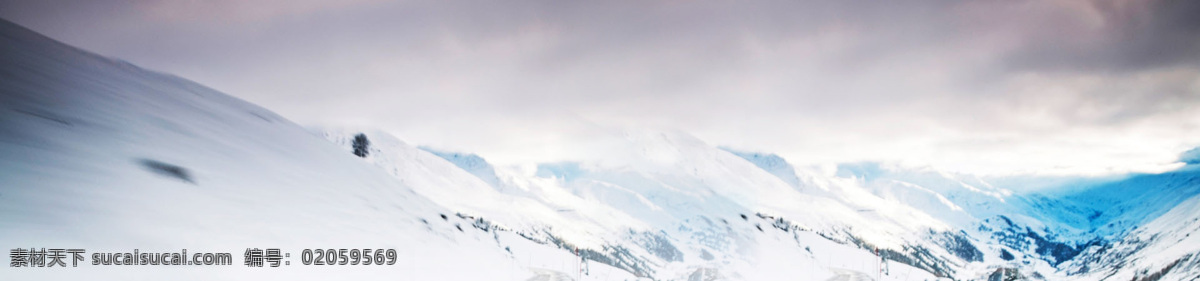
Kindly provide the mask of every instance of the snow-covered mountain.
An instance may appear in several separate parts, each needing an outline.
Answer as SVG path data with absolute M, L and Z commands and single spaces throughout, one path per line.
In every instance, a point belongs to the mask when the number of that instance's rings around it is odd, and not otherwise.
M 575 163 L 542 164 L 535 172 L 495 167 L 476 155 L 434 151 L 409 146 L 386 134 L 369 131 L 366 135 L 374 145 L 365 159 L 410 184 L 420 193 L 471 216 L 478 216 L 532 241 L 562 245 L 585 252 L 584 257 L 594 262 L 610 264 L 636 275 L 662 280 L 688 279 L 692 276 L 721 276 L 758 279 L 774 276 L 799 275 L 826 278 L 837 274 L 819 263 L 811 247 L 806 250 L 791 232 L 801 228 L 782 227 L 783 232 L 765 234 L 778 219 L 763 214 L 749 202 L 737 202 L 718 193 L 714 187 L 734 189 L 757 186 L 779 188 L 784 195 L 801 196 L 747 162 L 685 136 L 654 134 L 629 138 L 630 156 L 649 151 L 641 148 L 681 141 L 694 145 L 688 148 L 711 153 L 710 159 L 681 159 L 685 154 L 678 152 L 657 152 L 667 163 L 647 162 L 646 158 L 621 156 L 598 160 L 596 165 Z M 879 267 L 871 254 L 856 247 L 839 244 L 810 231 L 804 238 L 829 244 L 824 255 L 846 256 L 848 252 L 859 254 L 855 266 Z M 325 129 L 320 133 L 349 151 L 353 137 L 358 131 Z M 833 216 L 812 216 L 825 219 L 827 235 L 848 239 Z M 785 264 L 754 262 L 760 258 L 787 256 Z M 773 237 L 773 243 L 788 243 L 786 247 L 765 247 L 759 236 Z M 727 169 L 736 169 L 759 178 L 739 177 L 737 172 L 715 173 Z M 856 211 L 842 207 L 841 215 L 857 215 Z M 793 202 L 803 203 L 814 199 L 796 198 Z M 738 196 L 742 200 L 757 200 L 752 196 Z M 700 174 L 712 174 L 709 178 L 693 178 Z M 861 220 L 865 226 L 869 220 L 862 218 L 845 218 Z M 683 163 L 692 163 L 698 166 L 675 166 Z M 741 191 L 726 190 L 727 194 L 736 194 Z
M 1171 172 L 1149 175 L 1137 175 L 1124 180 L 1103 185 L 1067 195 L 1093 215 L 1088 217 L 1099 238 L 1072 260 L 1060 267 L 1066 272 L 1079 276 L 1079 280 L 1200 280 L 1200 260 L 1195 259 L 1200 252 L 1200 241 L 1189 236 L 1200 233 L 1200 196 L 1196 195 L 1200 182 L 1200 164 L 1188 161 L 1186 153 L 1183 161 L 1189 165 Z
M 1199 251 L 1185 240 L 1197 229 L 1197 194 L 1200 187 L 1200 170 L 1194 162 L 1194 149 L 1181 155 L 1180 162 L 1188 164 L 1179 169 L 1158 174 L 1138 174 L 1092 178 L 1035 178 L 1041 185 L 1052 186 L 1032 192 L 1017 192 L 994 185 L 978 177 L 939 172 L 926 168 L 906 168 L 869 163 L 842 165 L 837 173 L 861 180 L 879 196 L 901 201 L 952 222 L 970 236 L 987 242 L 983 247 L 988 255 L 999 254 L 1001 267 L 1020 268 L 1048 279 L 1110 280 L 1194 280 L 1198 273 L 1194 265 L 1187 264 L 1191 256 Z M 996 180 L 1028 184 L 1031 179 L 1017 178 Z M 921 192 L 897 192 L 897 188 L 907 188 Z
M 593 261 L 607 262 L 638 275 L 663 280 L 683 279 L 700 273 L 730 277 L 806 275 L 813 276 L 833 276 L 846 269 L 832 263 L 845 260 L 850 271 L 880 273 L 877 251 L 899 263 L 888 268 L 912 268 L 928 276 L 977 276 L 989 269 L 978 264 L 984 258 L 972 239 L 943 222 L 915 208 L 879 197 L 861 188 L 854 179 L 820 176 L 800 171 L 785 173 L 769 170 L 749 156 L 712 146 L 685 134 L 671 132 L 629 131 L 613 136 L 621 145 L 597 158 L 563 163 L 542 163 L 533 171 L 491 165 L 479 155 L 414 148 L 388 135 L 368 130 L 318 129 L 319 133 L 350 152 L 353 136 L 362 133 L 374 143 L 366 160 L 413 185 L 417 192 L 467 213 L 483 217 L 501 225 L 519 225 L 509 228 L 537 241 L 553 240 L 596 252 Z M 764 267 L 769 257 L 791 256 L 792 265 Z M 429 180 L 417 185 L 416 179 L 452 176 L 458 184 L 438 184 L 452 180 Z M 764 241 L 785 241 L 787 246 L 763 247 Z M 819 244 L 837 245 L 822 253 L 812 251 Z M 769 160 L 781 167 L 792 167 L 778 157 Z M 494 202 L 521 202 L 515 206 L 498 205 Z M 557 213 L 526 211 L 535 209 L 557 210 Z M 593 225 L 595 229 L 578 229 L 582 225 Z M 458 167 L 459 171 L 445 171 L 450 167 Z M 797 266 L 807 260 L 810 266 Z
M 455 216 L 453 211 L 415 192 L 410 185 L 377 169 L 321 138 L 269 111 L 192 82 L 72 48 L 5 21 L 0 21 L 0 243 L 9 248 L 78 248 L 93 252 L 176 252 L 180 251 L 230 253 L 239 261 L 244 248 L 280 248 L 292 252 L 291 266 L 279 268 L 250 268 L 242 265 L 186 267 L 141 267 L 85 266 L 64 269 L 3 267 L 0 274 L 6 280 L 71 279 L 169 279 L 173 280 L 258 279 L 330 280 L 350 278 L 436 280 L 527 279 L 539 273 L 517 262 L 506 248 L 536 251 L 544 246 L 532 244 L 497 245 L 511 238 L 470 227 L 474 221 Z M 394 266 L 324 267 L 300 266 L 300 249 L 391 248 L 400 253 Z M 569 255 L 556 256 L 548 254 L 541 257 L 569 259 Z M 612 270 L 618 279 L 623 271 Z
M 96 266 L 50 272 L 5 267 L 0 276 L 33 279 L 101 278 L 240 279 L 585 280 L 975 280 L 1012 276 L 1033 280 L 1194 280 L 1200 276 L 1200 243 L 1189 236 L 1200 228 L 1200 154 L 1194 150 L 1183 155 L 1184 168 L 1166 173 L 1066 179 L 988 178 L 873 162 L 840 164 L 835 171 L 795 166 L 779 155 L 714 146 L 683 132 L 625 130 L 608 136 L 604 150 L 572 161 L 514 166 L 493 166 L 484 155 L 410 145 L 385 132 L 368 128 L 303 128 L 267 110 L 187 80 L 78 50 L 5 21 L 0 26 L 0 242 L 11 247 L 85 248 L 90 251 L 179 250 L 241 253 L 244 248 L 395 248 L 399 251 L 397 266 L 248 268 L 243 266 L 141 270 Z M 364 157 L 352 153 L 359 134 L 368 140 Z M 1037 181 L 1040 188 L 1016 188 Z

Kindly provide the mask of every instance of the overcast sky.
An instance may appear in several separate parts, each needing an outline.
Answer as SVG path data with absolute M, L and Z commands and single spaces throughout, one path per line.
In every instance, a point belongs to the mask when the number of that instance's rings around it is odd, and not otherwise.
M 145 0 L 29 1 L 0 1 L 0 16 L 65 42 L 153 69 L 176 74 L 268 108 L 302 124 L 371 126 L 390 131 L 410 143 L 479 154 L 501 164 L 571 159 L 580 145 L 625 128 L 678 129 L 715 145 L 779 154 L 800 165 L 870 160 L 906 163 L 974 173 L 1095 173 L 1168 169 L 1180 153 L 1200 143 L 1200 1 L 1156 0 L 668 1 L 378 1 L 374 0 L 164 1 Z

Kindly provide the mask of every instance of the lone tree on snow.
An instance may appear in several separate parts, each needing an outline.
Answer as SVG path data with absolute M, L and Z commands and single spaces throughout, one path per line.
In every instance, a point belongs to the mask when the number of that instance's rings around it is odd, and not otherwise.
M 353 154 L 359 157 L 365 158 L 369 154 L 368 149 L 370 142 L 364 134 L 360 133 L 354 137 L 352 145 L 353 149 Z

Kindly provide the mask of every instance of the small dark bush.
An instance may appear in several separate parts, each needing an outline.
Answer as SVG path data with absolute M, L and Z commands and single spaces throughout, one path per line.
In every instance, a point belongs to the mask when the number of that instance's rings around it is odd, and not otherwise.
M 352 144 L 353 150 L 353 154 L 359 157 L 365 158 L 369 153 L 369 148 L 370 142 L 364 134 L 360 133 L 355 136 Z

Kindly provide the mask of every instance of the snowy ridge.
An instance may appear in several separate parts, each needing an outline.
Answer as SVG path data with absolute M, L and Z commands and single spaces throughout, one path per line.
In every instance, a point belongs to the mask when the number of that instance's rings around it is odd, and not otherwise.
M 725 147 L 720 147 L 720 149 L 725 150 L 754 164 L 760 168 L 774 175 L 785 182 L 794 187 L 801 187 L 802 184 L 800 178 L 796 175 L 796 170 L 793 166 L 780 156 L 773 154 L 769 154 L 749 152 L 744 152 Z
M 318 267 L 294 266 L 264 270 L 237 265 L 218 267 L 167 267 L 153 271 L 87 265 L 55 272 L 5 267 L 0 275 L 12 280 L 57 279 L 131 279 L 213 280 L 264 279 L 319 280 L 399 276 L 421 280 L 449 279 L 468 280 L 491 279 L 525 280 L 537 274 L 516 261 L 513 254 L 498 245 L 503 237 L 489 232 L 458 229 L 471 221 L 438 216 L 454 212 L 418 194 L 406 184 L 273 113 L 186 80 L 141 69 L 128 64 L 77 50 L 5 21 L 0 21 L 0 92 L 0 228 L 0 241 L 20 243 L 9 247 L 85 248 L 90 252 L 175 252 L 185 248 L 194 252 L 227 252 L 240 257 L 240 249 L 278 247 L 297 254 L 303 248 L 394 248 L 400 254 L 395 266 L 359 267 Z M 533 251 L 546 246 L 517 247 L 511 249 Z
M 474 154 L 464 154 L 449 152 L 443 152 L 427 147 L 418 147 L 419 149 L 427 151 L 454 164 L 460 168 L 474 175 L 485 182 L 494 187 L 499 187 L 503 185 L 501 181 L 497 176 L 494 167 L 481 157 Z

